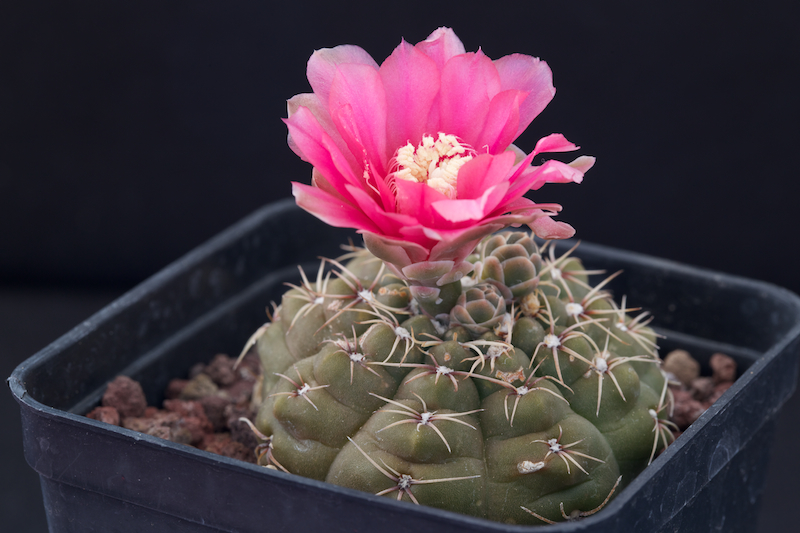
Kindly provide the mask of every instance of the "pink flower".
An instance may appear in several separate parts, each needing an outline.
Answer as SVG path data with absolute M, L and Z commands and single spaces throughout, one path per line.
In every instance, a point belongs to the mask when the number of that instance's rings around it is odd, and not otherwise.
M 292 183 L 298 205 L 332 226 L 356 228 L 362 234 L 369 250 L 392 266 L 396 272 L 416 285 L 435 287 L 458 279 L 472 268 L 464 259 L 482 237 L 510 225 L 528 224 L 537 235 L 546 238 L 566 238 L 575 232 L 569 225 L 549 218 L 562 208 L 556 204 L 537 204 L 522 195 L 547 183 L 580 182 L 595 158 L 581 157 L 569 164 L 551 160 L 538 167 L 530 164 L 539 153 L 571 151 L 578 148 L 558 133 L 541 138 L 528 156 L 511 144 L 551 100 L 555 92 L 548 64 L 528 55 L 514 54 L 492 61 L 480 51 L 468 54 L 452 29 L 440 28 L 414 47 L 404 40 L 380 66 L 361 47 L 346 45 L 316 51 L 308 61 L 307 75 L 314 93 L 297 95 L 288 101 L 289 146 L 303 159 L 313 164 L 312 186 Z

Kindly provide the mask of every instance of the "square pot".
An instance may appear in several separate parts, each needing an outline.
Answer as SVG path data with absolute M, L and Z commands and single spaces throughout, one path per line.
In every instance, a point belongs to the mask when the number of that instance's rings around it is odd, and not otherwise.
M 314 270 L 317 256 L 335 257 L 352 233 L 325 225 L 287 201 L 266 206 L 137 287 L 22 364 L 8 380 L 21 409 L 26 460 L 40 475 L 50 532 L 364 531 L 509 532 L 533 531 L 535 526 L 514 526 L 397 501 L 255 466 L 82 417 L 99 402 L 107 383 L 121 373 L 141 382 L 150 405 L 160 405 L 169 379 L 186 375 L 193 363 L 237 350 L 265 320 L 264 307 L 284 292 L 283 282 L 297 279 L 297 263 Z M 775 286 L 596 245 L 582 244 L 576 253 L 589 269 L 626 270 L 612 282 L 611 290 L 655 314 L 657 330 L 666 336 L 661 353 L 680 346 L 687 349 L 706 366 L 712 353 L 720 351 L 736 358 L 741 375 L 730 389 L 601 512 L 580 521 L 547 526 L 545 531 L 753 531 L 777 412 L 795 389 L 800 341 L 800 297 Z

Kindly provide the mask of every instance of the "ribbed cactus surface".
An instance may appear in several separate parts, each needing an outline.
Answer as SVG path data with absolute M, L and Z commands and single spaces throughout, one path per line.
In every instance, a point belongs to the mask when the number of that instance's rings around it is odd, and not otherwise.
M 510 232 L 485 238 L 469 259 L 476 265 L 470 276 L 454 283 L 461 294 L 448 314 L 429 317 L 412 301 L 409 288 L 366 251 L 356 250 L 337 261 L 325 260 L 316 275 L 287 290 L 271 321 L 253 339 L 262 363 L 261 404 L 254 424 L 263 441 L 258 450 L 261 465 L 388 497 L 510 523 L 538 524 L 580 517 L 596 511 L 618 487 L 627 483 L 671 440 L 666 381 L 660 369 L 654 334 L 647 326 L 646 316 L 613 301 L 601 282 L 593 287 L 580 261 L 568 253 L 557 258 L 550 245 L 539 246 L 524 232 Z

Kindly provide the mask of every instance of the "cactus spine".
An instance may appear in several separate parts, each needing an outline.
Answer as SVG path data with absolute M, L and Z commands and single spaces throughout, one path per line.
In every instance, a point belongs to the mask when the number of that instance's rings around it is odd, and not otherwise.
M 557 258 L 548 243 L 541 248 L 524 232 L 508 232 L 484 238 L 470 258 L 475 265 L 471 275 L 456 283 L 460 294 L 449 313 L 432 317 L 419 310 L 408 287 L 365 250 L 353 250 L 338 261 L 324 260 L 313 282 L 305 276 L 285 294 L 271 321 L 252 338 L 263 366 L 262 400 L 253 428 L 263 441 L 256 452 L 265 466 L 388 497 L 510 523 L 539 524 L 585 516 L 603 506 L 617 487 L 628 483 L 673 437 L 666 417 L 669 400 L 653 333 L 644 314 L 632 317 L 624 302 L 618 306 L 604 288 L 608 279 L 593 287 L 582 264 L 569 253 Z

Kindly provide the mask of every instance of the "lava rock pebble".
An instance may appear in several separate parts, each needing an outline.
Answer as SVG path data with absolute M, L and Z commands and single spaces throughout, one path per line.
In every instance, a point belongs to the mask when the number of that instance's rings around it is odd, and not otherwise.
M 117 376 L 108 386 L 102 398 L 102 406 L 115 408 L 119 414 L 121 418 L 130 417 L 138 417 L 143 416 L 147 406 L 147 402 L 142 388 L 140 384 L 127 376 Z

